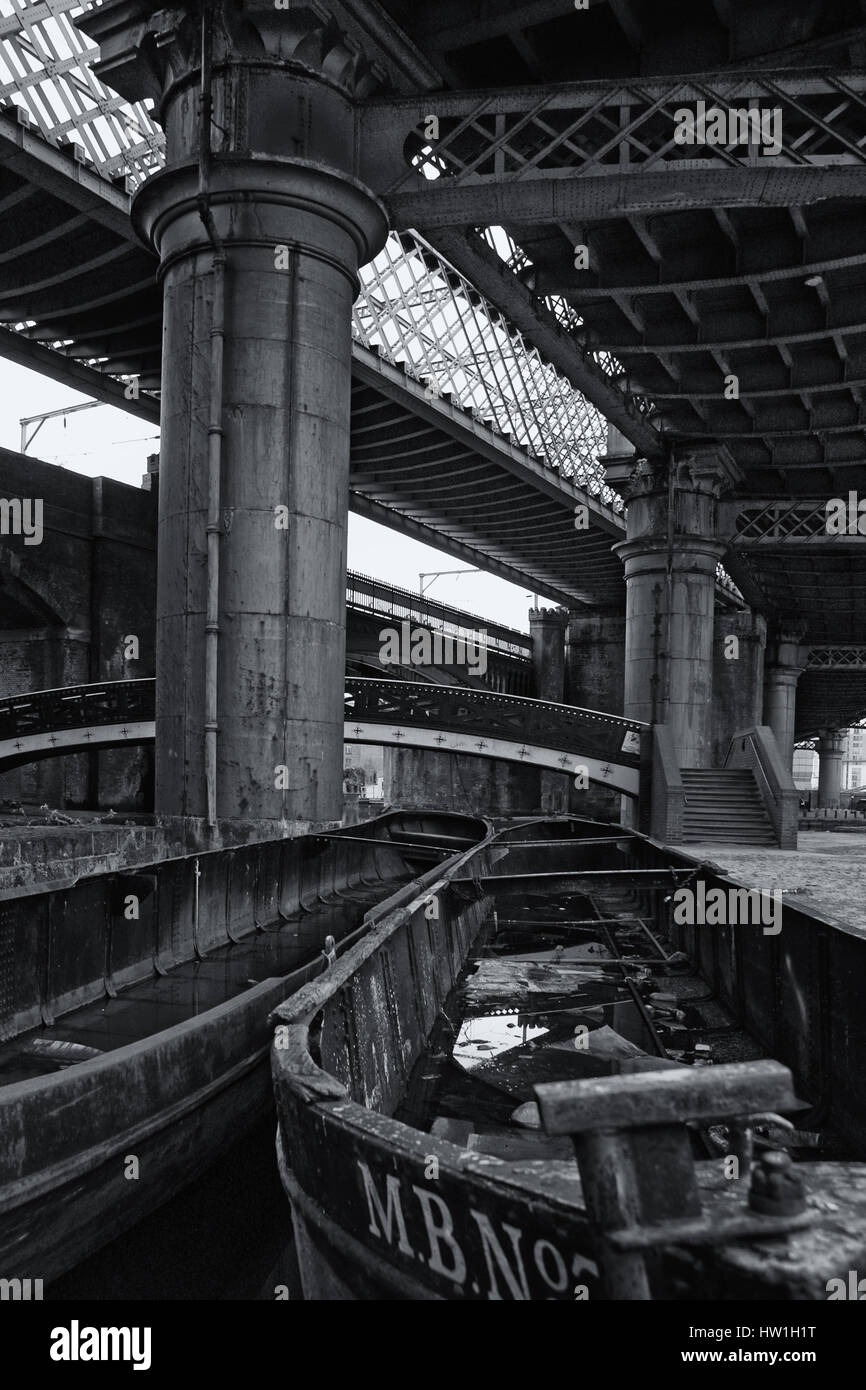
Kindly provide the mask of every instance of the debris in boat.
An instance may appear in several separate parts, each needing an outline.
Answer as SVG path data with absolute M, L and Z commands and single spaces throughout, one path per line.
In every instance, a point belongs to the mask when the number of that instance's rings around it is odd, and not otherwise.
M 483 1060 L 473 1068 L 473 1076 L 521 1101 L 531 1101 L 535 1085 L 549 1081 L 572 1080 L 611 1075 L 626 1067 L 630 1070 L 653 1069 L 674 1065 L 665 1059 L 652 1057 L 608 1025 L 604 1025 L 583 1035 L 578 1048 L 572 1035 L 552 1038 L 547 1034 L 526 1045 L 515 1046 L 493 1058 Z
M 677 951 L 667 956 L 664 963 L 667 968 L 674 970 L 679 970 L 692 969 L 692 963 L 687 955 L 681 952 Z
M 608 1025 L 604 1024 L 600 1027 L 592 1030 L 586 1037 L 586 1050 L 594 1055 L 607 1058 L 628 1058 L 648 1055 L 645 1051 Z
M 494 1127 L 477 1130 L 471 1121 L 447 1117 L 437 1117 L 431 1127 L 431 1135 L 455 1144 L 469 1152 L 497 1158 L 507 1162 L 542 1159 L 573 1159 L 573 1148 L 570 1138 L 552 1138 L 540 1133 L 513 1133 L 502 1127 Z
M 436 1137 L 455 1144 L 463 1148 L 469 1148 L 471 1139 L 474 1134 L 474 1126 L 471 1121 L 448 1117 L 437 1117 L 433 1122 L 430 1132 Z
M 600 978 L 597 970 L 581 970 L 579 966 L 562 964 L 556 965 L 541 961 L 527 961 L 509 957 L 479 960 L 477 972 L 467 978 L 463 990 L 463 1001 L 467 1010 L 486 1011 L 495 1006 L 511 1005 L 514 1011 L 528 999 L 544 995 L 567 996 L 573 995 L 582 982 L 609 983 Z
M 513 1111 L 511 1117 L 513 1122 L 523 1127 L 533 1129 L 540 1129 L 541 1125 L 540 1115 L 537 1102 L 532 1101 L 521 1104 Z
M 562 944 L 549 948 L 532 951 L 522 951 L 508 954 L 507 960 L 515 962 L 539 962 L 554 965 L 567 965 L 570 961 L 577 962 L 589 960 L 609 960 L 613 958 L 609 950 L 600 942 L 596 940 L 585 943 L 579 943 L 566 946 Z
M 67 816 L 54 809 L 49 808 L 47 804 L 43 804 L 40 808 L 40 812 L 45 813 L 45 818 L 47 823 L 52 825 L 61 824 L 65 825 L 80 824 L 80 821 L 77 821 L 72 817 Z

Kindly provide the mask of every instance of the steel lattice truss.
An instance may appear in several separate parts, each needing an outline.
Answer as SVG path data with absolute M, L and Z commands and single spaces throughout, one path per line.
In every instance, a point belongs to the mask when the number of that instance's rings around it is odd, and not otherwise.
M 362 273 L 362 291 L 353 315 L 356 338 L 429 385 L 434 394 L 445 394 L 559 472 L 606 502 L 621 505 L 605 484 L 596 456 L 606 448 L 606 425 L 600 414 L 451 267 L 416 235 L 392 235 L 382 255 Z M 129 193 L 164 162 L 164 137 L 146 103 L 127 103 L 97 79 L 89 66 L 99 52 L 71 21 L 88 7 L 72 0 L 40 0 L 31 4 L 0 0 L 0 102 L 17 106 L 22 120 L 52 144 L 72 144 L 78 159 L 109 179 L 125 179 Z M 563 301 L 561 312 L 574 314 Z
M 807 669 L 843 669 L 866 670 L 866 646 L 813 646 L 809 652 L 807 663 Z
M 23 114 L 19 119 L 36 127 L 46 139 L 56 144 L 72 143 L 78 156 L 109 178 L 128 176 L 132 188 L 163 163 L 164 137 L 148 109 L 151 103 L 128 103 L 99 81 L 89 65 L 98 55 L 97 47 L 71 23 L 74 16 L 84 13 L 88 7 L 74 0 L 41 0 L 25 5 L 18 0 L 0 0 L 0 102 L 16 105 Z
M 572 84 L 547 88 L 437 94 L 381 104 L 391 128 L 405 129 L 413 135 L 402 169 L 396 152 L 387 165 L 391 180 L 384 192 L 392 206 L 405 190 L 417 188 L 419 173 L 443 175 L 435 185 L 435 197 L 503 183 L 519 189 L 525 203 L 518 217 L 534 206 L 532 185 L 569 181 L 555 203 L 561 215 L 570 215 L 568 203 L 582 204 L 581 182 L 588 178 L 639 171 L 643 175 L 668 171 L 674 165 L 691 181 L 755 166 L 768 170 L 863 166 L 866 161 L 866 79 L 861 71 L 848 74 L 746 72 L 683 78 Z M 739 129 L 725 136 L 707 155 L 703 133 L 693 120 L 701 105 L 707 110 L 749 110 L 778 115 L 775 141 L 743 138 Z M 691 112 L 691 138 L 677 139 L 684 134 L 678 111 Z M 370 103 L 368 125 L 376 131 L 382 123 L 376 103 Z M 477 195 L 471 205 L 480 209 L 486 201 Z M 430 120 L 435 120 L 435 135 L 430 135 Z
M 621 507 L 621 500 L 605 485 L 598 455 L 606 449 L 606 425 L 602 416 L 474 288 L 416 233 L 391 234 L 383 252 L 361 272 L 362 291 L 353 311 L 356 337 L 427 385 L 431 394 L 447 396 L 523 448 L 542 459 L 562 475 L 609 504 Z
M 816 540 L 826 540 L 826 500 L 805 501 L 799 500 L 791 503 L 774 501 L 764 506 L 740 506 L 736 520 L 735 546 L 747 542 L 777 545 L 781 543 L 800 543 Z

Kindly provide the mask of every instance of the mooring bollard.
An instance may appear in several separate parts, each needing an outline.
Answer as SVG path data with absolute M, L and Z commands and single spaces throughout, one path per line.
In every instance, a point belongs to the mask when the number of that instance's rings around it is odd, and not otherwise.
M 765 1153 L 753 1170 L 748 1204 L 710 1217 L 703 1211 L 687 1124 L 728 1122 L 737 1135 L 735 1146 L 747 1165 L 750 1154 L 749 1116 L 800 1108 L 788 1068 L 770 1060 L 697 1068 L 653 1071 L 539 1085 L 535 1090 L 544 1129 L 550 1135 L 572 1136 L 587 1210 L 601 1239 L 600 1265 L 604 1297 L 614 1300 L 648 1300 L 652 1298 L 650 1254 L 664 1245 L 719 1243 L 758 1234 L 780 1234 L 808 1223 L 802 1186 L 787 1154 Z

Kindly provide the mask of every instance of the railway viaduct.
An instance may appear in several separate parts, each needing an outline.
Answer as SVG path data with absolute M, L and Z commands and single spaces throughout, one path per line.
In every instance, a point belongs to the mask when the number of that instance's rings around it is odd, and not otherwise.
M 206 843 L 340 816 L 345 518 L 351 495 L 360 510 L 521 576 L 583 619 L 586 643 L 623 623 L 623 716 L 652 726 L 655 829 L 670 839 L 681 835 L 691 779 L 711 804 L 727 773 L 749 771 L 778 812 L 791 802 L 790 756 L 797 737 L 821 737 L 829 770 L 838 767 L 838 729 L 864 712 L 862 512 L 866 337 L 863 13 L 858 2 L 667 5 L 662 19 L 636 0 L 545 0 L 495 7 L 478 0 L 424 7 L 387 3 L 181 5 L 167 12 L 153 0 L 110 0 L 75 18 L 80 71 L 94 98 L 52 124 L 33 96 L 47 69 L 19 80 L 0 135 L 16 277 L 2 293 L 8 353 L 118 399 L 124 378 L 140 384 L 139 409 L 162 421 L 156 632 L 156 806 L 159 817 Z M 389 275 L 393 298 L 412 297 L 388 252 L 396 235 L 437 282 L 427 336 L 453 336 L 483 302 L 608 425 L 596 473 L 513 457 L 429 383 L 399 381 L 380 345 L 352 345 L 360 272 L 378 266 L 363 300 L 368 336 Z M 274 766 L 291 766 L 290 786 L 274 789 Z M 505 372 L 516 376 L 526 359 L 512 351 Z M 536 381 L 524 399 L 544 408 Z

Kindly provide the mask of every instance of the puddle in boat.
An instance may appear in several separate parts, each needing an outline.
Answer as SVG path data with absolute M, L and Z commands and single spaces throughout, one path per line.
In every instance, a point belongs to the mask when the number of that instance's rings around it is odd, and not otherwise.
M 654 1045 L 652 1035 L 636 1005 L 630 1001 L 587 1007 L 583 995 L 576 996 L 553 1009 L 475 1015 L 464 1018 L 454 1043 L 451 1055 L 456 1063 L 469 1072 L 481 1068 L 480 1075 L 501 1069 L 504 1064 L 539 1056 L 551 1048 L 563 1053 L 570 1063 L 572 1052 L 588 1053 L 594 1031 L 609 1041 L 611 1030 L 633 1047 L 619 1050 L 625 1056 L 652 1049 Z M 601 1055 L 600 1044 L 593 1051 Z
M 601 925 L 595 902 L 580 894 L 545 895 L 522 893 L 499 904 L 491 927 L 452 995 L 429 1048 L 416 1069 L 397 1118 L 474 1151 L 510 1161 L 538 1158 L 573 1160 L 571 1141 L 546 1137 L 541 1131 L 533 1088 L 540 1083 L 610 1074 L 622 1059 L 657 1057 L 662 1050 L 648 1016 L 635 999 L 634 989 L 651 976 L 645 960 L 663 958 L 662 950 L 634 915 L 634 905 Z
M 491 925 L 446 1003 L 428 1048 L 414 1070 L 397 1119 L 472 1151 L 508 1162 L 536 1159 L 574 1163 L 570 1138 L 549 1138 L 542 1131 L 533 1087 L 544 1082 L 585 1079 L 662 1066 L 700 1065 L 765 1056 L 764 1050 L 737 1025 L 683 956 L 674 964 L 667 948 L 642 917 L 639 897 L 629 886 L 613 886 L 598 895 L 515 893 L 499 896 Z M 773 1126 L 755 1129 L 755 1147 L 788 1147 L 799 1160 L 843 1155 L 834 1136 L 803 1129 L 784 1132 Z M 728 1133 L 711 1129 L 693 1137 L 697 1158 L 727 1152 Z

